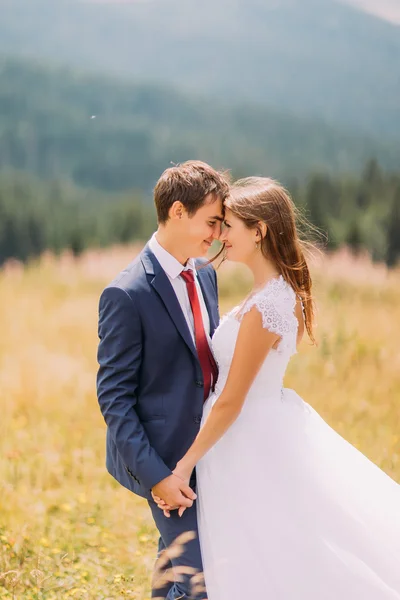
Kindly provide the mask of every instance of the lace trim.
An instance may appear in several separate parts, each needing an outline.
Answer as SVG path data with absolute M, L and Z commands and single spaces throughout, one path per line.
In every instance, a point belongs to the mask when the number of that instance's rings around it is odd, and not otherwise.
M 281 352 L 286 350 L 293 354 L 297 352 L 296 346 L 298 326 L 298 321 L 295 315 L 296 296 L 294 291 L 281 275 L 279 277 L 269 281 L 263 289 L 258 292 L 247 301 L 234 317 L 240 321 L 246 313 L 250 311 L 255 305 L 262 317 L 263 327 L 276 334 L 282 337 L 276 350 Z

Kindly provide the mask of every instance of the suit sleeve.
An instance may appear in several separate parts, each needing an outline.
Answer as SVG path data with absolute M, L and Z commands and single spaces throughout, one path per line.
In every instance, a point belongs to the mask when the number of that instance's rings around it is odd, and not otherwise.
M 149 490 L 163 479 L 170 475 L 171 471 L 152 447 L 135 409 L 137 401 L 139 374 L 142 357 L 142 334 L 140 318 L 132 298 L 122 289 L 115 287 L 109 287 L 104 290 L 101 296 L 99 306 L 99 326 L 98 330 L 100 341 L 98 349 L 99 368 L 97 378 L 97 392 L 100 408 L 112 438 L 125 464 L 137 477 L 142 485 Z

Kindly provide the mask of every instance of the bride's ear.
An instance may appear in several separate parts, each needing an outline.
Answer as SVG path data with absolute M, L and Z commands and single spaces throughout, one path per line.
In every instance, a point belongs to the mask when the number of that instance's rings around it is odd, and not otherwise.
M 267 225 L 265 222 L 261 221 L 259 221 L 258 224 L 259 230 L 261 233 L 261 237 L 260 241 L 266 237 L 267 231 Z

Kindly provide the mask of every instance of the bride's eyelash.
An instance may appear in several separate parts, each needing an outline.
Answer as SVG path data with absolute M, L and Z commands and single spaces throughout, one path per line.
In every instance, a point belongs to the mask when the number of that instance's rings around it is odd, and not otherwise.
M 231 228 L 231 225 L 227 224 L 229 223 L 224 222 L 225 227 L 230 228 Z

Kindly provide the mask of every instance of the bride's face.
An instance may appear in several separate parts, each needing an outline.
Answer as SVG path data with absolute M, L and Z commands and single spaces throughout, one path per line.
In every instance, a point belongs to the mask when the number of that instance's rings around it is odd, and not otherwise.
M 233 214 L 229 208 L 226 207 L 224 223 L 220 237 L 220 241 L 225 244 L 226 254 L 226 258 L 231 261 L 237 262 L 248 263 L 256 251 L 257 231 L 248 229 L 242 220 Z

